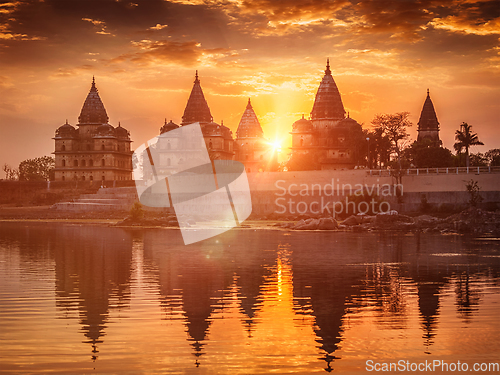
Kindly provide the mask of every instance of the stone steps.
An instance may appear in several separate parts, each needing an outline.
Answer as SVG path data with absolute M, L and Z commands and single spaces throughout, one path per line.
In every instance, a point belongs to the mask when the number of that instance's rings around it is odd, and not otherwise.
M 57 203 L 50 208 L 54 209 L 68 211 L 105 211 L 121 210 L 125 209 L 114 204 L 93 203 L 71 202 L 61 202 Z
M 96 194 L 83 194 L 77 199 L 71 202 L 61 202 L 54 204 L 51 208 L 53 209 L 67 211 L 129 211 L 135 201 L 137 201 L 137 195 L 135 187 L 123 187 L 119 188 L 100 188 Z M 144 207 L 145 210 L 150 208 Z
M 131 199 L 127 197 L 128 198 L 120 198 L 122 199 L 114 198 L 79 198 L 77 201 L 80 203 L 91 203 L 110 204 L 120 205 L 127 204 L 131 205 L 134 203 L 135 199 Z

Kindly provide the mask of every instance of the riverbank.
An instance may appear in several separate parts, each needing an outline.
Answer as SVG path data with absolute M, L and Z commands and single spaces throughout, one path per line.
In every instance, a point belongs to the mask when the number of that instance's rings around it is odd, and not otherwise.
M 500 237 L 500 211 L 491 212 L 475 208 L 470 208 L 459 213 L 452 214 L 447 216 L 423 215 L 415 213 L 413 216 L 403 215 L 394 211 L 384 214 L 372 215 L 354 215 L 338 220 L 331 217 L 311 217 L 307 216 L 295 217 L 274 218 L 252 216 L 241 224 L 241 228 L 286 230 L 293 231 L 316 231 L 327 230 L 363 232 L 376 231 L 425 232 L 448 234 L 466 234 L 496 236 Z M 127 211 L 121 210 L 102 212 L 96 211 L 82 212 L 54 210 L 49 206 L 16 207 L 0 206 L 0 222 L 56 222 L 72 224 L 116 226 L 123 227 L 149 227 L 178 228 L 177 218 L 171 212 L 143 212 L 143 217 L 139 219 L 132 219 Z M 193 221 L 193 227 L 197 222 Z

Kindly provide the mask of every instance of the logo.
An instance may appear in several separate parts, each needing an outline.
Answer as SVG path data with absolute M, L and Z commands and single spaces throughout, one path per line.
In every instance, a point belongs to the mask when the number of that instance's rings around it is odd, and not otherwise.
M 253 210 L 247 175 L 243 163 L 231 160 L 210 160 L 199 122 L 169 131 L 149 140 L 136 149 L 133 156 L 134 164 L 133 173 L 139 200 L 143 205 L 151 207 L 173 207 L 178 220 L 185 245 L 208 239 L 225 232 L 246 220 Z

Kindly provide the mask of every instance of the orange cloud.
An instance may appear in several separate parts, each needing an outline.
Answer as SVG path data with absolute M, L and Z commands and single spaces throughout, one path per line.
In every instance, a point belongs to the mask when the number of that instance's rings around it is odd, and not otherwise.
M 106 27 L 107 27 L 104 21 L 96 20 L 89 18 L 82 18 L 83 21 L 86 21 L 91 23 L 98 28 L 100 28 L 100 30 L 95 32 L 98 34 L 109 35 L 111 35 L 112 34 L 106 31 Z

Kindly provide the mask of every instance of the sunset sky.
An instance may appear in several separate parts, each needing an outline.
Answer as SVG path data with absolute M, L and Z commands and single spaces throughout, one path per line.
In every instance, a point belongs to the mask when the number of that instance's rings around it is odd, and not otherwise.
M 75 126 L 81 109 L 90 88 L 93 74 L 112 126 L 120 124 L 130 130 L 134 148 L 158 134 L 165 117 L 179 124 L 193 83 L 195 70 L 199 71 L 201 84 L 215 121 L 221 121 L 235 132 L 249 97 L 269 139 L 284 139 L 285 147 L 293 122 L 311 111 L 315 93 L 324 72 L 327 56 L 346 109 L 354 119 L 368 127 L 375 114 L 409 111 L 414 125 L 410 133 L 416 139 L 416 123 L 429 88 L 441 127 L 441 137 L 446 147 L 452 148 L 455 131 L 463 121 L 470 123 L 486 146 L 472 148 L 474 152 L 500 147 L 500 2 L 465 0 L 376 1 L 268 0 L 132 0 L 34 0 L 0 2 L 0 163 L 17 167 L 21 160 L 48 155 L 54 150 L 54 131 L 67 120 Z

